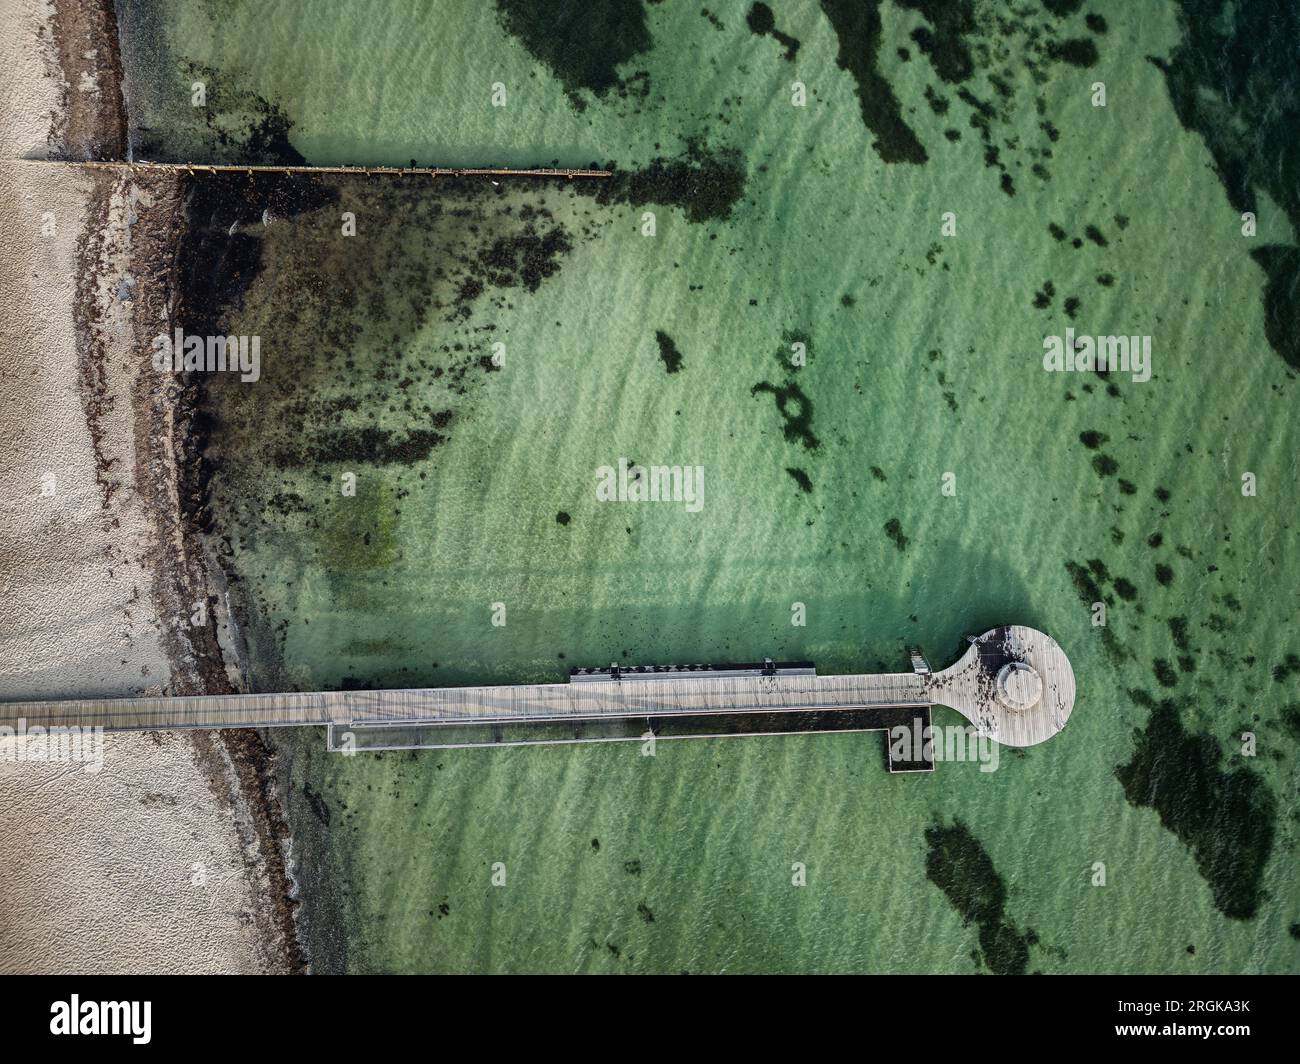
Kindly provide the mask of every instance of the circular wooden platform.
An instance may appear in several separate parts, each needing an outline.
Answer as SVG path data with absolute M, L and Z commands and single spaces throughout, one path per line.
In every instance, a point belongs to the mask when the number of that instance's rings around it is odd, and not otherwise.
M 929 677 L 928 692 L 932 702 L 950 707 L 964 716 L 983 734 L 1006 746 L 1029 747 L 1047 740 L 1063 729 L 1073 709 L 1076 691 L 1073 670 L 1062 648 L 1047 634 L 1025 626 L 1005 626 L 988 631 L 976 639 L 958 663 Z

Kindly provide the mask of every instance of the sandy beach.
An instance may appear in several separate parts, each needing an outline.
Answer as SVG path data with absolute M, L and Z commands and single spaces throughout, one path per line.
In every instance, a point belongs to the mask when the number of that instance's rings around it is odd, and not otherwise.
M 0 269 L 5 313 L 0 323 L 0 699 L 193 693 L 228 689 L 238 671 L 226 668 L 219 645 L 222 611 L 202 558 L 189 539 L 177 496 L 176 444 L 185 434 L 185 396 L 175 381 L 159 379 L 141 353 L 174 311 L 168 292 L 184 189 L 171 178 L 95 175 L 49 160 L 121 157 L 126 140 L 112 4 L 0 0 L 0 95 L 9 122 L 0 133 L 0 213 L 11 242 Z M 254 735 L 106 735 L 101 765 L 27 760 L 21 738 L 0 740 L 0 800 L 10 810 L 0 834 L 0 971 L 287 971 L 304 967 L 294 936 L 290 887 L 267 750 Z M 200 602 L 209 610 L 206 624 L 191 623 Z

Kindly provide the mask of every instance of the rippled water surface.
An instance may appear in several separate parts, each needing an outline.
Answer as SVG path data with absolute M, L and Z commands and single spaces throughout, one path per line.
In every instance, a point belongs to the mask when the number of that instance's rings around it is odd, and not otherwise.
M 211 182 L 192 202 L 190 306 L 229 331 L 262 336 L 263 380 L 209 385 L 212 545 L 231 575 L 256 689 L 560 680 L 571 664 L 811 657 L 823 672 L 904 669 L 914 643 L 940 668 L 994 623 L 1026 623 L 1054 634 L 1071 656 L 1080 691 L 1069 728 L 1042 748 L 1003 753 L 996 771 L 945 763 L 929 778 L 890 778 L 875 735 L 662 743 L 653 758 L 632 745 L 336 757 L 314 733 L 281 736 L 316 966 L 357 970 L 828 971 L 1296 971 L 1300 950 L 1295 862 L 1300 709 L 1295 544 L 1295 172 L 1276 131 L 1295 119 L 1294 58 L 1252 21 L 1296 16 L 1268 3 L 889 3 L 760 5 L 487 3 L 132 0 L 122 6 L 136 155 L 151 158 L 443 164 L 614 163 L 614 183 L 389 179 Z M 1152 337 L 1152 378 L 1043 371 L 1043 339 L 1066 331 Z M 619 461 L 704 467 L 704 505 L 598 503 L 596 469 Z M 557 37 L 580 7 L 578 46 Z

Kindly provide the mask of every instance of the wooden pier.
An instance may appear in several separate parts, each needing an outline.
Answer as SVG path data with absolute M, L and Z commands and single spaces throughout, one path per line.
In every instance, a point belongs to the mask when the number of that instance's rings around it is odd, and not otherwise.
M 1072 668 L 1062 649 L 1047 635 L 1021 625 L 987 631 L 949 668 L 933 674 L 921 658 L 911 673 L 819 676 L 806 662 L 732 669 L 702 665 L 634 670 L 590 670 L 568 683 L 393 690 L 72 700 L 0 703 L 0 728 L 100 727 L 109 730 L 155 730 L 327 726 L 331 748 L 389 749 L 398 746 L 464 746 L 635 740 L 650 734 L 665 737 L 883 730 L 922 719 L 929 726 L 931 705 L 946 705 L 967 718 L 979 733 L 1007 746 L 1033 746 L 1062 730 L 1074 706 L 1075 686 Z

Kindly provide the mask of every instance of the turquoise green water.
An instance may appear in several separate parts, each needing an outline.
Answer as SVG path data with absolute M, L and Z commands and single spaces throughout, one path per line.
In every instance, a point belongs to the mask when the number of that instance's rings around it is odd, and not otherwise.
M 263 381 L 211 384 L 214 544 L 235 576 L 255 688 L 331 688 L 560 679 L 570 664 L 808 656 L 825 672 L 904 668 L 910 643 L 946 666 L 968 633 L 1023 622 L 1053 633 L 1072 658 L 1080 693 L 1070 727 L 1044 747 L 1004 756 L 996 772 L 950 763 L 923 780 L 889 777 L 875 735 L 665 743 L 649 758 L 636 745 L 335 757 L 315 734 L 283 737 L 310 946 L 322 970 L 965 971 L 998 967 L 947 893 L 925 829 L 962 821 L 989 863 L 966 851 L 974 888 L 1026 942 L 1029 971 L 1296 971 L 1297 676 L 1287 664 L 1296 605 L 1294 373 L 1269 345 L 1254 247 L 1294 240 L 1284 204 L 1259 191 L 1257 235 L 1247 239 L 1203 137 L 1183 128 L 1157 66 L 1185 37 L 1173 5 L 1089 4 L 1108 21 L 1105 34 L 1040 12 L 970 38 L 975 74 L 960 87 L 943 82 L 909 35 L 926 20 L 906 4 L 884 5 L 878 65 L 929 162 L 883 163 L 828 18 L 812 3 L 776 15 L 777 28 L 801 42 L 795 60 L 744 24 L 749 4 L 714 7 L 721 30 L 690 4 L 646 7 L 647 48 L 616 69 L 650 88 L 567 93 L 557 70 L 537 60 L 486 3 L 286 5 L 131 2 L 124 14 L 137 150 L 163 158 L 240 158 L 278 109 L 289 146 L 311 162 L 645 164 L 681 155 L 690 140 L 744 157 L 745 191 L 726 216 L 697 222 L 667 203 L 600 202 L 574 185 L 326 185 L 331 201 L 257 225 L 257 194 L 216 205 L 206 226 L 215 241 L 237 219 L 260 248 L 261 272 L 223 316 L 231 331 L 262 335 Z M 1081 334 L 1151 334 L 1153 380 L 1043 372 L 1042 339 L 1071 325 Z M 1214 753 L 1164 774 L 1154 803 L 1127 792 L 1117 776 L 1153 715 L 1150 700 L 1172 700 L 1178 730 L 1206 736 Z M 705 467 L 704 507 L 597 503 L 596 469 L 619 459 Z M 1250 919 L 1229 918 L 1213 888 L 1244 882 L 1232 856 L 1263 862 Z M 1093 67 L 1041 60 L 1041 31 L 1097 42 Z M 766 384 L 805 396 L 810 435 L 792 437 Z M 959 87 L 995 108 L 986 146 Z M 209 79 L 209 111 L 189 107 L 193 70 Z M 669 333 L 683 364 L 668 374 L 655 332 Z M 1148 729 L 1155 750 L 1177 750 L 1168 729 Z M 1223 859 L 1207 873 L 1193 852 L 1208 845 Z M 515 254 L 546 264 L 533 287 Z M 1256 733 L 1258 757 L 1240 756 L 1242 731 Z M 1109 603 L 1105 628 L 1091 624 L 1096 595 Z M 807 365 L 789 364 L 793 341 L 807 343 Z M 790 106 L 794 80 L 807 86 L 807 107 Z M 342 212 L 357 216 L 357 236 L 340 235 Z M 479 363 L 504 343 L 500 369 Z

